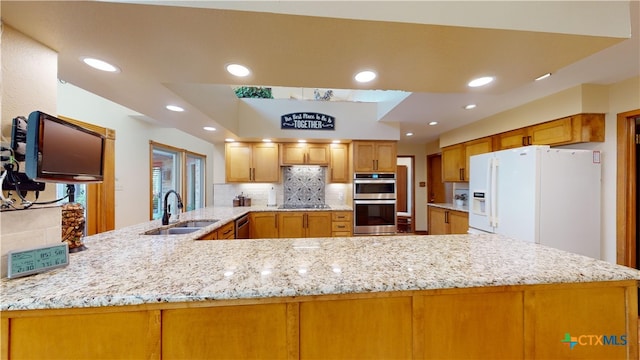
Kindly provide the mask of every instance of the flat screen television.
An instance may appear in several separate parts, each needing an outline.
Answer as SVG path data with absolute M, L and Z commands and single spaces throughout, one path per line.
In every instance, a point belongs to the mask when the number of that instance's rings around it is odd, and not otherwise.
M 77 183 L 91 183 L 103 181 L 105 137 L 100 134 L 39 111 L 34 111 L 29 116 L 27 124 L 26 151 L 25 160 L 26 174 L 30 179 L 44 182 Z

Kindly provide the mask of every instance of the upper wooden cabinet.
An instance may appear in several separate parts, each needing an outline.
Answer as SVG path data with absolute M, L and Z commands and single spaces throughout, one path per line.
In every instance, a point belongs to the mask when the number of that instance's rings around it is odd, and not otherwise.
M 467 142 L 446 147 L 442 149 L 442 167 L 443 181 L 458 182 L 465 181 L 469 181 L 470 173 L 470 157 L 474 155 L 490 152 L 493 150 L 493 139 L 490 137 L 483 138 Z
M 279 182 L 280 178 L 279 157 L 278 145 L 273 143 L 234 143 L 226 143 L 225 165 L 226 175 L 226 182 Z
M 288 143 L 281 144 L 281 165 L 329 165 L 330 157 L 329 148 L 327 144 Z
M 348 144 L 331 144 L 329 148 L 330 154 L 329 182 L 334 183 L 347 183 L 351 181 L 349 169 L 349 159 Z
M 496 135 L 496 146 L 497 150 L 501 150 L 530 145 L 563 145 L 586 142 L 604 142 L 605 120 L 604 114 L 579 114 L 571 116 L 499 134 Z
M 370 172 L 374 171 L 387 172 L 395 172 L 397 163 L 397 146 L 395 141 L 354 141 L 352 144 L 354 152 L 354 158 L 353 160 L 355 172 Z

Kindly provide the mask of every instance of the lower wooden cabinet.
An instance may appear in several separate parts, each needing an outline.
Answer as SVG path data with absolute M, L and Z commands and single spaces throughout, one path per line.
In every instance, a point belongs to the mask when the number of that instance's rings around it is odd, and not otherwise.
M 199 240 L 212 240 L 235 239 L 235 222 L 231 221 L 219 228 L 199 238 Z
M 332 233 L 331 224 L 331 212 L 322 211 L 302 212 L 295 211 L 293 212 L 282 212 L 278 214 L 278 230 L 280 238 L 295 238 L 318 237 L 330 237 Z
M 332 219 L 331 228 L 333 237 L 348 237 L 352 235 L 353 221 L 353 213 L 350 211 L 342 211 L 338 212 L 332 212 Z
M 468 231 L 468 213 L 462 211 L 450 210 L 433 206 L 428 206 L 428 231 L 429 235 L 461 234 L 466 234 Z
M 254 239 L 265 238 L 278 238 L 278 212 L 251 212 L 250 215 L 250 238 Z

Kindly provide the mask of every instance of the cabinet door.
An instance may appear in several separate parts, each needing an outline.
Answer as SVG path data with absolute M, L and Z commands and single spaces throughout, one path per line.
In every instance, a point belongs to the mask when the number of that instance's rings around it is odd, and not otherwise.
M 388 172 L 396 172 L 397 158 L 396 142 L 378 142 L 376 145 L 375 171 Z
M 217 240 L 218 238 L 218 229 L 200 237 L 199 240 Z
M 226 182 L 247 182 L 251 181 L 252 164 L 252 160 L 251 156 L 252 150 L 251 144 L 243 143 L 227 143 L 225 146 L 225 160 Z
M 292 143 L 286 143 L 281 145 L 282 154 L 282 158 L 281 165 L 301 165 L 305 163 L 306 148 L 306 144 Z
M 279 238 L 301 238 L 305 237 L 305 213 L 296 211 L 292 212 L 286 211 L 288 212 L 282 212 L 278 214 L 278 218 Z
M 330 159 L 329 152 L 327 144 L 307 144 L 306 149 L 306 163 L 312 165 L 328 165 Z
M 253 182 L 278 182 L 280 177 L 279 175 L 280 171 L 279 162 L 278 145 L 273 143 L 258 143 L 253 146 L 252 162 L 253 164 Z
M 354 172 L 369 172 L 374 170 L 375 150 L 375 142 L 362 142 L 358 141 L 352 143 L 354 154 Z
M 491 152 L 492 150 L 492 138 L 490 137 L 483 138 L 468 142 L 465 143 L 465 154 L 466 162 L 464 170 L 464 180 L 469 182 L 470 178 L 470 156 Z
M 555 145 L 570 142 L 572 139 L 572 118 L 570 117 L 565 118 L 533 126 L 530 127 L 531 141 L 530 145 Z
M 442 181 L 447 182 L 451 182 L 462 181 L 464 177 L 462 173 L 464 164 L 464 144 L 456 144 L 458 145 L 449 146 L 442 149 L 442 175 L 443 177 Z
M 278 238 L 277 212 L 252 212 L 250 216 L 250 236 L 252 239 L 267 238 Z
M 229 222 L 217 230 L 218 238 L 219 239 L 234 239 L 235 237 L 235 226 L 234 222 Z
M 306 237 L 332 237 L 332 216 L 331 212 L 326 212 L 310 212 L 306 213 Z
M 503 133 L 497 135 L 497 142 L 498 150 L 503 150 L 507 149 L 520 147 L 528 145 L 528 128 L 523 128 Z
M 346 183 L 350 182 L 348 156 L 348 145 L 344 144 L 330 144 L 330 182 L 335 183 Z
M 445 209 L 429 206 L 428 209 L 428 235 L 443 235 L 449 233 L 448 225 L 445 221 L 446 211 Z
M 468 213 L 459 211 L 448 211 L 447 219 L 449 224 L 449 234 L 467 234 L 469 229 L 468 220 Z

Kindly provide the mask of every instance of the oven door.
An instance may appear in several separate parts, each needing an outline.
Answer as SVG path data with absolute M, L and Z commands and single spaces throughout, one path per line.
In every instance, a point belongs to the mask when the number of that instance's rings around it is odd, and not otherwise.
M 354 199 L 396 199 L 396 180 L 354 180 Z
M 354 200 L 354 223 L 353 234 L 396 234 L 396 200 Z

